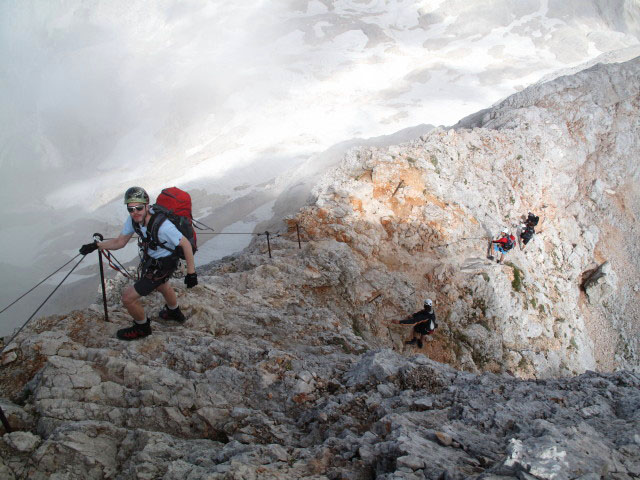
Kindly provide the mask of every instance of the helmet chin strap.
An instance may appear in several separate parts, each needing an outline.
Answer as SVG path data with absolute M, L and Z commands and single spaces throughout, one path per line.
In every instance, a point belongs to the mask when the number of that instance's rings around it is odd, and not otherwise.
M 145 226 L 146 227 L 148 223 L 148 219 L 150 218 L 149 208 L 149 204 L 145 204 L 145 215 L 143 219 L 143 226 Z

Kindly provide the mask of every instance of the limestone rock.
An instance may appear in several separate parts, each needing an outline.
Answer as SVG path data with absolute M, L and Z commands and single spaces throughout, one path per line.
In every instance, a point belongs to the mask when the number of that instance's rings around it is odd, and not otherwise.
M 355 368 L 347 374 L 347 386 L 355 386 L 370 383 L 384 382 L 393 378 L 398 373 L 402 366 L 403 360 L 389 351 L 380 351 L 376 352 L 370 352 L 366 354 Z
M 33 415 L 20 406 L 13 403 L 4 398 L 0 398 L 0 406 L 12 430 L 17 430 L 30 429 L 34 427 L 35 423 Z
M 16 352 L 11 351 L 11 352 L 4 352 L 0 360 L 0 365 L 6 365 L 11 363 L 15 361 L 18 357 Z
M 447 434 L 443 432 L 435 432 L 438 442 L 442 445 L 446 447 L 450 446 L 453 444 L 453 440 L 450 435 Z
M 605 262 L 598 267 L 594 273 L 585 280 L 584 287 L 590 303 L 595 304 L 600 304 L 606 301 L 617 289 L 617 276 L 609 262 Z
M 19 431 L 10 433 L 6 433 L 3 437 L 4 442 L 12 448 L 22 453 L 28 453 L 34 451 L 41 442 L 41 438 L 29 432 Z

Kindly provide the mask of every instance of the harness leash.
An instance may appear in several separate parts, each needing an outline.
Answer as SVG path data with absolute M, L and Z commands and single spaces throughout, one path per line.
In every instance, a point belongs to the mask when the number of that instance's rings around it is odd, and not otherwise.
M 133 280 L 134 278 L 126 269 L 116 258 L 110 251 L 101 251 L 101 253 L 104 257 L 111 268 L 127 277 L 128 278 Z

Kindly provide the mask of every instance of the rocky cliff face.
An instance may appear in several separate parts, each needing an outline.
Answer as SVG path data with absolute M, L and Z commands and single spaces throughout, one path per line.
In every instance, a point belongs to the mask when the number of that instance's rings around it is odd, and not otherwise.
M 632 478 L 640 475 L 640 379 L 637 374 L 638 246 L 628 239 L 637 236 L 638 194 L 638 100 L 640 60 L 599 67 L 532 88 L 448 130 L 437 129 L 410 143 L 390 148 L 364 148 L 351 151 L 342 164 L 319 181 L 311 204 L 290 217 L 289 233 L 271 239 L 272 259 L 262 236 L 244 253 L 201 268 L 199 287 L 178 294 L 189 319 L 183 327 L 157 321 L 151 337 L 131 344 L 117 341 L 113 333 L 130 322 L 118 299 L 125 280 L 110 281 L 111 323 L 102 322 L 100 306 L 40 320 L 6 348 L 1 360 L 2 407 L 17 432 L 5 434 L 0 441 L 2 478 L 279 479 L 562 478 Z M 537 235 L 524 251 L 512 250 L 503 266 L 486 258 L 487 240 L 506 225 L 514 231 L 529 210 L 542 216 Z M 426 296 L 434 299 L 440 327 L 423 349 L 409 349 L 403 345 L 409 331 L 383 323 L 415 311 Z M 151 295 L 146 305 L 150 314 L 162 308 L 161 298 Z M 618 373 L 583 372 L 623 367 Z M 296 223 L 303 236 L 298 249 Z
M 387 337 L 379 328 L 380 321 L 417 307 L 424 296 L 435 296 L 438 315 L 445 320 L 435 344 L 456 355 L 443 360 L 465 369 L 498 370 L 506 368 L 523 375 L 552 375 L 576 373 L 589 368 L 638 368 L 638 341 L 639 271 L 637 237 L 640 211 L 638 119 L 638 59 L 629 63 L 595 67 L 571 77 L 563 77 L 513 96 L 494 108 L 464 120 L 451 130 L 436 130 L 411 143 L 383 150 L 369 149 L 352 152 L 338 170 L 324 178 L 316 190 L 316 204 L 303 210 L 298 219 L 312 238 L 332 237 L 349 245 L 371 274 L 358 277 L 349 287 L 366 308 L 355 307 L 375 335 Z M 542 216 L 537 235 L 525 250 L 516 249 L 507 256 L 505 267 L 485 260 L 487 240 L 506 226 L 514 233 L 529 210 Z M 406 283 L 406 288 L 392 288 L 381 279 L 391 272 L 394 282 Z M 374 304 L 363 301 L 374 292 L 382 292 Z M 598 282 L 587 280 L 598 269 Z

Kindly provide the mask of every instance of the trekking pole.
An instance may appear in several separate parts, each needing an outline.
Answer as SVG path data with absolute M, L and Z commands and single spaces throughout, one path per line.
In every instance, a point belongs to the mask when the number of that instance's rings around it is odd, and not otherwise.
M 264 233 L 266 234 L 268 246 L 269 258 L 272 258 L 270 243 L 270 233 L 271 232 L 267 231 Z
M 0 408 L 0 420 L 2 423 L 5 429 L 6 433 L 10 433 L 13 431 L 12 430 L 8 421 L 1 407 Z
M 101 281 L 104 310 L 105 322 L 109 322 L 108 316 L 108 312 L 106 294 L 104 273 L 103 262 L 103 253 L 98 249 L 99 262 L 99 266 Z M 105 238 L 99 233 L 94 233 L 93 237 L 97 241 L 101 241 Z
M 296 223 L 297 237 L 298 242 L 299 246 L 299 249 L 301 249 L 301 243 L 300 234 L 299 225 L 300 224 Z

